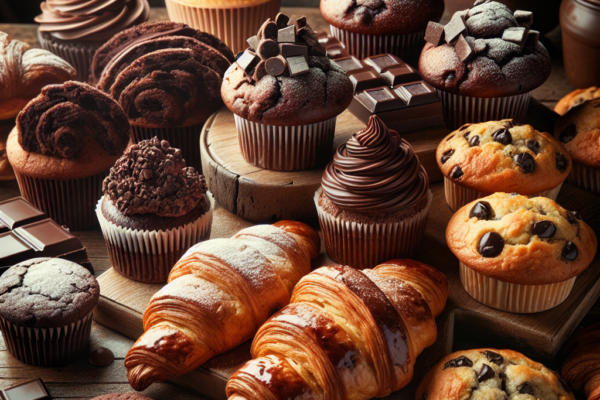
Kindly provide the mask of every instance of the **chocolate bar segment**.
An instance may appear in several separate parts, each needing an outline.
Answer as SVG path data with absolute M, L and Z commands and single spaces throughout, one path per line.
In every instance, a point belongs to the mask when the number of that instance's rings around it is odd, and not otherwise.
M 384 54 L 366 58 L 364 61 L 365 64 L 371 66 L 379 73 L 385 72 L 387 70 L 393 67 L 407 65 L 403 61 L 396 56 L 391 54 Z
M 440 100 L 434 87 L 424 81 L 415 82 L 401 85 L 394 88 L 394 92 L 409 106 L 416 106 L 435 102 Z
M 347 75 L 360 72 L 367 70 L 373 69 L 373 67 L 364 64 L 354 56 L 349 56 L 351 57 L 341 58 L 334 61 L 337 65 L 345 71 Z
M 17 227 L 40 220 L 46 217 L 45 213 L 37 209 L 22 197 L 18 197 L 0 202 L 0 231 L 12 230 Z M 3 230 L 2 226 L 8 228 Z
M 420 76 L 416 70 L 408 64 L 400 65 L 388 69 L 380 75 L 386 80 L 386 81 L 389 86 L 395 86 L 399 84 L 421 80 Z
M 358 92 L 377 87 L 385 86 L 387 83 L 385 79 L 374 71 L 364 71 L 349 75 L 349 78 L 353 85 L 355 93 Z
M 0 391 L 1 397 L 5 400 L 52 400 L 52 397 L 41 379 L 35 379 L 20 383 Z
M 356 98 L 372 113 L 378 113 L 400 108 L 406 105 L 405 102 L 401 99 L 388 87 L 379 87 L 381 88 L 368 89 L 358 94 Z
M 21 240 L 12 232 L 7 232 L 0 235 L 0 271 L 3 272 L 3 270 L 13 265 L 31 258 L 35 258 L 35 251 L 26 243 Z

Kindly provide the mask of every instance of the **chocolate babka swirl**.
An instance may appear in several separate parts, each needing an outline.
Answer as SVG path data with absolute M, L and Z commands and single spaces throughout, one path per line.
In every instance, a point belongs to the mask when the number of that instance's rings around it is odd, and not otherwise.
M 125 149 L 129 140 L 130 126 L 127 118 L 120 106 L 109 96 L 93 87 L 79 82 L 68 81 L 60 85 L 49 85 L 42 89 L 41 94 L 31 101 L 19 114 L 16 121 L 19 133 L 19 142 L 23 150 L 75 160 L 90 139 L 96 140 L 103 149 L 111 155 L 118 155 Z
M 394 212 L 413 205 L 425 196 L 429 187 L 428 176 L 409 143 L 396 132 L 389 130 L 379 117 L 371 116 L 367 128 L 353 135 L 349 141 L 338 148 L 332 162 L 327 166 L 322 179 L 323 190 L 335 205 L 344 210 L 366 213 L 387 213 Z

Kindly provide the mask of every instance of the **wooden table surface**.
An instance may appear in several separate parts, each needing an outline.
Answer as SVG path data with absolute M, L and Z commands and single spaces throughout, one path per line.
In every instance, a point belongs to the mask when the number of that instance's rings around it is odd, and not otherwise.
M 39 377 L 43 379 L 55 399 L 88 399 L 102 394 L 133 391 L 127 382 L 124 356 L 134 341 L 94 322 L 91 338 L 90 351 L 101 346 L 111 349 L 115 356 L 115 361 L 107 367 L 96 367 L 90 364 L 88 360 L 84 359 L 60 368 L 41 368 L 28 366 L 12 358 L 6 349 L 3 341 L 0 337 L 0 389 L 23 380 Z M 552 108 L 561 97 L 574 89 L 567 81 L 562 61 L 562 55 L 560 43 L 560 30 L 556 29 L 548 34 L 543 41 L 552 56 L 553 64 L 553 71 L 547 82 L 532 93 L 534 97 L 547 106 Z M 95 269 L 97 276 L 110 268 L 110 263 L 103 238 L 99 230 L 84 232 L 74 232 L 88 249 L 89 258 Z M 177 399 L 184 400 L 201 398 L 169 383 L 162 383 L 153 385 L 143 393 L 157 400 Z M 36 26 L 26 24 L 16 25 L 0 24 L 0 31 L 6 32 L 14 38 L 28 42 L 33 46 L 38 47 Z M 327 25 L 317 9 L 303 8 L 283 8 L 284 13 L 306 15 L 315 30 L 326 29 Z M 0 182 L 0 200 L 18 196 L 19 190 L 16 182 Z M 586 326 L 600 319 L 600 302 L 598 302 L 581 324 Z M 167 19 L 166 9 L 151 9 L 151 20 L 160 20 Z M 461 348 L 469 347 L 464 343 L 455 343 L 455 347 Z M 239 220 L 240 229 L 247 225 L 244 221 Z M 450 19 L 447 13 L 443 18 L 442 23 Z M 227 212 L 220 208 L 215 212 Z

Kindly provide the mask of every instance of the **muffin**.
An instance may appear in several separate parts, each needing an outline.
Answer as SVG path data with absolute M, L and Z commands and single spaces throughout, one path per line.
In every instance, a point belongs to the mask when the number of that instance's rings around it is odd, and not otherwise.
M 281 0 L 165 0 L 170 21 L 182 22 L 202 31 L 209 32 L 222 40 L 236 53 L 242 51 L 247 47 L 246 38 L 253 35 L 267 18 L 274 18 L 280 9 Z
M 571 109 L 563 116 L 558 119 L 555 124 L 555 138 L 562 142 L 573 160 L 570 174 L 568 178 L 569 183 L 596 194 L 600 194 L 600 98 L 587 101 L 580 105 Z
M 578 275 L 588 267 L 596 254 L 597 240 L 594 231 L 582 220 L 578 213 L 565 210 L 552 200 L 542 197 L 530 198 L 516 194 L 496 193 L 466 205 L 456 212 L 449 222 L 446 232 L 446 243 L 459 260 L 461 281 L 466 291 L 476 300 L 488 306 L 505 311 L 519 313 L 532 313 L 548 310 L 561 304 L 568 296 Z
M 506 6 L 498 2 L 486 0 L 477 0 L 473 8 L 455 13 L 449 23 L 444 26 L 433 22 L 429 24 L 425 38 L 428 42 L 422 51 L 419 62 L 419 71 L 424 80 L 437 88 L 444 108 L 444 119 L 449 129 L 456 129 L 465 124 L 512 118 L 519 122 L 526 116 L 531 96 L 531 91 L 544 83 L 551 73 L 551 59 L 545 47 L 538 41 L 539 32 L 529 29 L 533 20 L 532 13 L 527 11 L 512 11 Z
M 328 255 L 333 261 L 359 269 L 371 268 L 387 260 L 398 258 L 412 258 L 419 248 L 423 237 L 428 213 L 432 199 L 428 176 L 409 143 L 396 132 L 388 129 L 377 116 L 371 116 L 367 128 L 352 135 L 348 142 L 338 147 L 333 160 L 323 173 L 322 186 L 315 194 L 315 202 Z
M 210 115 L 223 105 L 219 92 L 223 76 L 233 59 L 233 53 L 217 37 L 192 29 L 183 23 L 163 22 L 141 24 L 116 35 L 97 51 L 93 60 L 90 81 L 95 83 L 99 89 L 109 94 L 120 104 L 127 115 L 132 128 L 133 143 L 158 137 L 181 149 L 189 165 L 201 171 L 199 140 L 201 128 Z
M 265 169 L 293 171 L 313 168 L 321 159 L 330 159 L 337 117 L 349 106 L 353 97 L 353 85 L 343 70 L 327 57 L 325 49 L 319 42 L 315 33 L 307 23 L 305 17 L 291 19 L 280 13 L 276 21 L 266 20 L 257 35 L 248 40 L 250 46 L 237 60 L 226 73 L 221 90 L 221 94 L 226 106 L 234 113 L 239 142 L 244 159 L 251 164 Z
M 42 13 L 35 18 L 35 22 L 39 23 L 38 36 L 41 47 L 63 58 L 76 68 L 78 74 L 76 79 L 82 82 L 88 82 L 90 64 L 95 51 L 115 34 L 134 25 L 147 21 L 149 16 L 149 5 L 147 0 L 125 0 L 117 2 L 107 2 L 103 0 L 47 0 L 41 3 Z
M 103 182 L 104 195 L 97 204 L 96 212 L 107 246 L 113 268 L 125 277 L 142 282 L 153 283 L 165 282 L 171 269 L 189 247 L 210 237 L 214 202 L 212 196 L 206 189 L 204 178 L 192 167 L 187 167 L 181 150 L 171 147 L 167 141 L 154 138 L 131 145 L 110 170 L 110 174 Z
M 8 350 L 12 356 L 27 364 L 46 367 L 56 366 L 70 362 L 86 353 L 92 324 L 92 312 L 99 299 L 99 285 L 93 275 L 85 268 L 75 263 L 66 260 L 53 258 L 34 258 L 11 267 L 0 278 L 0 328 Z
M 555 112 L 562 116 L 566 114 L 570 109 L 579 105 L 587 101 L 595 99 L 600 97 L 600 88 L 593 86 L 586 89 L 577 89 L 563 97 L 556 105 L 554 109 Z
M 504 400 L 508 399 L 523 400 L 535 399 L 550 400 L 576 400 L 570 389 L 557 373 L 515 351 L 509 350 L 485 349 L 472 349 L 459 351 L 446 356 L 431 369 L 418 387 L 415 400 L 459 400 L 463 399 L 482 400 Z
M 67 80 L 64 84 L 47 86 L 18 114 L 16 126 L 8 137 L 7 146 L 7 156 L 15 171 L 21 193 L 27 200 L 61 225 L 65 225 L 74 230 L 90 229 L 98 225 L 94 212 L 95 205 L 101 194 L 101 183 L 110 168 L 126 148 L 130 138 L 130 127 L 126 116 L 118 104 L 106 94 L 86 84 Z
M 412 64 L 416 62 L 423 47 L 425 30 L 429 21 L 439 22 L 444 11 L 444 0 L 384 0 L 366 1 L 346 0 L 321 0 L 320 9 L 324 18 L 330 25 L 332 35 L 342 42 L 351 54 L 360 59 L 389 52 Z
M 536 131 L 531 125 L 515 125 L 512 119 L 471 125 L 467 124 L 450 134 L 439 143 L 436 153 L 436 160 L 444 176 L 445 194 L 448 205 L 454 211 L 472 201 L 496 192 L 513 192 L 530 196 L 544 196 L 555 200 L 564 181 L 567 177 L 571 168 L 571 159 L 566 149 L 548 133 Z

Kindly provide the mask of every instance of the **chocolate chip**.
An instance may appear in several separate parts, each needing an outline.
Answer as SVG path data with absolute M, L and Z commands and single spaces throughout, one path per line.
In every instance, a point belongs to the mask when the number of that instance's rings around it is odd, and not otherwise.
M 290 19 L 287 15 L 280 13 L 276 16 L 275 20 L 277 25 L 278 25 L 279 30 L 285 28 L 288 24 L 290 20 Z
M 478 382 L 482 382 L 486 381 L 495 377 L 495 373 L 493 369 L 489 366 L 485 364 L 483 364 L 482 368 L 478 375 Z
M 502 365 L 504 361 L 504 360 L 503 356 L 499 354 L 492 351 L 487 350 L 482 353 L 490 362 L 491 362 L 497 365 Z
M 441 163 L 443 164 L 449 160 L 455 152 L 455 150 L 454 149 L 450 149 L 443 153 L 442 157 L 441 158 Z
M 261 41 L 257 49 L 258 53 L 263 60 L 266 60 L 270 58 L 275 57 L 280 54 L 280 49 L 278 43 L 274 40 L 270 39 L 266 39 Z
M 480 136 L 478 135 L 474 135 L 468 140 L 470 147 L 475 147 L 480 145 Z
M 517 391 L 521 394 L 528 394 L 532 396 L 535 396 L 533 388 L 530 382 L 525 382 L 518 386 L 517 387 Z
M 499 130 L 498 130 L 492 134 L 492 138 L 493 140 L 502 144 L 507 145 L 512 143 L 512 136 L 508 130 L 506 129 L 501 129 Z
M 481 201 L 476 203 L 470 211 L 469 218 L 477 217 L 480 220 L 489 220 L 492 218 L 493 210 L 490 204 L 484 201 Z
M 506 128 L 507 129 L 513 128 L 515 126 L 514 124 L 514 120 L 512 119 L 508 119 L 510 120 L 506 120 L 502 121 L 502 122 Z
M 571 261 L 575 260 L 578 255 L 578 250 L 575 244 L 571 241 L 567 241 L 565 245 L 562 250 L 562 256 L 568 260 Z
M 91 353 L 89 357 L 89 361 L 92 365 L 102 367 L 107 366 L 114 361 L 114 355 L 111 350 L 103 347 L 99 347 Z
M 505 392 L 506 392 L 506 382 L 503 380 L 502 379 L 501 386 L 501 390 Z
M 528 148 L 529 149 L 537 155 L 539 153 L 540 149 L 540 145 L 538 141 L 537 140 L 529 139 L 528 141 L 527 139 L 526 145 Z
M 456 358 L 449 361 L 445 364 L 443 369 L 452 368 L 467 367 L 471 367 L 473 366 L 473 362 L 468 358 L 464 356 L 461 356 Z
M 274 21 L 266 21 L 262 26 L 260 29 L 258 36 L 260 40 L 264 39 L 268 39 L 277 40 L 278 36 L 279 28 L 276 22 Z
M 502 251 L 504 247 L 504 241 L 501 235 L 495 232 L 488 232 L 484 234 L 480 240 L 478 249 L 480 254 L 484 257 L 488 258 L 492 258 L 498 256 Z
M 542 221 L 538 221 L 534 223 L 532 230 L 533 235 L 537 235 L 541 238 L 551 238 L 555 234 L 556 230 L 555 224 L 547 220 Z
M 453 134 L 451 135 L 446 138 L 446 142 L 452 140 L 450 139 L 454 138 L 455 135 Z
M 563 154 L 557 151 L 556 156 L 556 169 L 560 172 L 562 173 L 566 171 L 569 166 L 569 162 Z
M 462 126 L 459 129 L 459 131 L 462 131 L 466 129 L 472 125 L 470 124 L 466 124 Z
M 522 154 L 515 155 L 513 158 L 514 162 L 522 169 L 523 173 L 532 173 L 535 169 L 535 162 L 533 158 L 529 153 L 520 153 Z
M 450 177 L 453 179 L 457 180 L 463 177 L 464 173 L 459 165 L 453 167 L 450 173 Z
M 278 76 L 282 74 L 285 70 L 287 66 L 285 58 L 281 56 L 277 56 L 266 60 L 265 65 L 265 69 L 267 73 L 273 76 Z
M 567 143 L 574 139 L 577 134 L 576 124 L 571 124 L 566 127 L 562 131 L 559 136 L 559 140 L 564 143 Z

